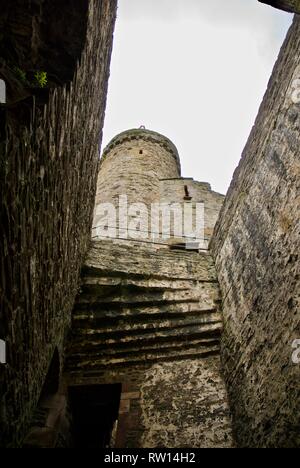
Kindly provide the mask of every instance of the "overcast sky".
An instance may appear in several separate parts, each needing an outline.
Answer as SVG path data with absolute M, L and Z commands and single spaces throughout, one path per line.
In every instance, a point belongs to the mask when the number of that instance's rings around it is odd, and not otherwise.
M 120 0 L 116 25 L 103 144 L 105 145 L 119 132 L 144 125 L 149 129 L 162 133 L 171 139 L 178 148 L 182 165 L 182 175 L 201 181 L 210 182 L 214 190 L 225 194 L 251 129 L 281 45 L 293 16 L 261 4 L 256 0 Z

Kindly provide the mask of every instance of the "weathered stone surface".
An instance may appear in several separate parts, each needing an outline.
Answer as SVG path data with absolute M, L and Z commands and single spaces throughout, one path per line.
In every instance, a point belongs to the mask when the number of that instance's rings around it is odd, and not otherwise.
M 155 249 L 153 245 L 141 247 L 119 245 L 110 241 L 94 241 L 83 270 L 81 291 L 77 299 L 73 314 L 72 338 L 68 346 L 68 371 L 74 373 L 83 371 L 87 373 L 114 367 L 126 367 L 141 363 L 215 354 L 219 351 L 218 346 L 222 322 L 219 306 L 219 291 L 212 259 L 207 253 L 182 252 Z
M 119 153 L 120 148 L 122 148 L 125 143 L 125 148 L 127 148 L 127 142 L 132 143 L 132 149 L 134 154 L 136 154 L 136 150 L 139 152 L 144 149 L 151 148 L 153 144 L 152 152 L 154 149 L 157 144 L 159 148 L 156 147 L 156 158 L 148 158 L 148 164 L 155 168 L 155 163 L 160 162 L 157 158 L 158 154 L 160 153 L 164 154 L 165 149 L 173 159 L 174 158 L 176 163 L 178 174 L 180 174 L 181 170 L 179 154 L 177 149 L 173 142 L 163 135 L 159 133 L 140 127 L 142 128 L 127 130 L 113 138 L 103 151 L 102 162 L 113 153 L 113 157 L 116 157 Z M 162 165 L 159 165 L 160 169 L 158 172 L 158 176 L 163 176 Z M 165 170 L 169 170 L 165 165 Z M 167 161 L 168 157 L 164 159 Z M 170 172 L 168 172 L 169 176 Z
M 144 381 L 141 387 L 141 396 L 142 422 L 144 429 L 141 438 L 141 446 L 145 448 L 166 447 L 195 448 L 228 448 L 233 446 L 231 423 L 225 386 L 220 376 L 220 364 L 218 356 L 205 359 L 197 359 L 177 362 L 157 364 L 148 369 L 145 373 Z
M 132 214 L 129 207 L 133 204 L 144 204 L 139 209 L 146 221 L 141 233 L 141 238 L 162 243 L 183 243 L 189 239 L 189 235 L 183 221 L 185 218 L 184 209 L 188 207 L 193 211 L 193 229 L 196 234 L 200 227 L 196 225 L 196 207 L 199 202 L 204 203 L 204 232 L 199 234 L 200 239 L 205 238 L 203 248 L 206 248 L 214 227 L 225 196 L 212 191 L 208 183 L 194 181 L 180 176 L 180 160 L 176 147 L 169 139 L 155 132 L 144 129 L 132 129 L 124 132 L 114 138 L 105 149 L 101 160 L 97 186 L 96 204 L 93 231 L 93 238 L 100 238 L 97 227 L 101 225 L 102 217 L 99 212 L 99 208 L 106 203 L 112 203 L 117 209 L 117 220 L 112 216 L 107 223 L 112 236 L 121 237 L 134 237 L 134 221 L 137 217 Z M 170 214 L 170 235 L 162 236 L 161 210 L 163 204 Z M 125 205 L 128 212 L 128 219 L 125 230 L 120 231 L 124 234 L 120 235 L 119 216 L 124 211 Z M 126 203 L 120 208 L 120 197 L 127 196 Z M 174 218 L 173 207 L 179 215 Z M 156 216 L 161 221 L 156 224 L 154 220 Z M 161 203 L 161 208 L 155 206 Z
M 295 17 L 294 23 L 288 35 L 276 65 L 265 97 L 239 166 L 235 174 L 217 225 L 212 243 L 218 277 L 223 295 L 224 328 L 222 350 L 222 361 L 230 397 L 236 437 L 240 446 L 263 447 L 300 447 L 300 366 L 292 363 L 293 341 L 300 338 L 300 265 L 299 261 L 300 241 L 300 167 L 299 162 L 300 112 L 297 88 L 300 76 L 300 17 Z
M 203 247 L 207 248 L 221 209 L 224 199 L 223 195 L 213 191 L 209 183 L 195 181 L 195 180 L 181 177 L 177 179 L 164 179 L 160 180 L 160 185 L 159 198 L 161 202 L 166 203 L 171 207 L 174 203 L 181 204 L 183 210 L 184 205 L 190 197 L 189 203 L 192 204 L 194 211 L 196 210 L 196 205 L 199 203 L 203 203 L 204 209 L 204 239 L 205 241 Z M 193 227 L 196 231 L 196 225 L 194 221 Z
M 96 207 L 98 203 L 112 202 L 117 205 L 119 195 L 126 195 L 128 198 L 128 203 L 144 203 L 148 207 L 154 202 L 158 200 L 159 192 L 159 178 L 168 177 L 178 178 L 180 175 L 180 164 L 177 150 L 173 144 L 165 137 L 149 130 L 137 129 L 127 131 L 116 137 L 105 149 L 101 160 L 97 186 Z
M 115 440 L 115 448 L 200 448 L 226 448 L 234 445 L 226 390 L 221 375 L 219 356 L 210 356 L 201 358 L 173 359 L 169 363 L 165 360 L 158 363 L 141 363 L 137 365 L 116 367 L 112 366 L 102 371 L 98 370 L 94 373 L 77 372 L 68 375 L 67 385 L 73 386 L 122 383 L 122 390 L 121 403 Z
M 16 73 L 16 69 L 32 77 L 36 71 L 47 71 L 48 85 L 54 86 L 62 85 L 68 81 L 72 81 L 77 62 L 80 58 L 86 38 L 89 1 L 83 0 L 76 0 L 76 7 L 72 0 L 67 0 L 63 3 L 58 0 L 47 1 L 43 0 L 16 0 L 9 2 L 1 0 L 0 5 L 1 10 L 0 29 L 2 33 L 0 37 L 0 73 L 7 82 L 8 102 L 16 101 L 16 91 L 23 83 L 20 74 Z M 31 94 L 32 90 L 27 89 L 27 95 Z
M 267 4 L 279 9 L 285 10 L 289 12 L 298 13 L 299 15 L 300 11 L 300 0 L 258 0 L 262 3 L 267 3 Z
M 25 439 L 23 444 L 23 448 L 60 448 L 58 447 L 67 448 L 70 444 L 70 422 L 68 419 L 67 399 L 65 395 L 61 395 L 57 394 L 41 400 L 32 420 L 32 426 Z
M 2 32 L 9 44 L 0 43 L 5 59 L 1 64 L 1 72 L 11 89 L 9 106 L 1 106 L 1 112 L 0 221 L 2 231 L 0 245 L 0 337 L 7 342 L 7 365 L 0 366 L 1 422 L 1 446 L 19 446 L 29 424 L 32 412 L 38 401 L 51 358 L 56 348 L 60 351 L 62 363 L 64 337 L 70 323 L 70 316 L 77 290 L 79 273 L 89 240 L 98 166 L 99 141 L 103 124 L 116 4 L 116 0 L 65 2 L 32 1 L 3 2 Z M 14 92 L 16 81 L 10 81 L 11 59 L 19 68 L 38 67 L 49 71 L 50 89 L 42 90 L 29 89 L 27 96 L 22 95 L 24 86 L 18 99 Z
M 115 238 L 95 241 L 91 244 L 83 270 L 81 290 L 74 307 L 72 333 L 69 341 L 66 365 L 66 377 L 68 386 L 123 383 L 117 430 L 114 438 L 117 447 L 228 447 L 233 445 L 227 397 L 219 366 L 219 343 L 222 326 L 219 292 L 212 256 L 206 251 L 198 252 L 172 249 L 162 240 L 133 240 L 127 235 L 120 239 L 115 233 Z M 205 226 L 210 237 L 224 197 L 211 191 L 209 184 L 181 178 L 179 158 L 176 148 L 168 139 L 154 132 L 139 129 L 125 132 L 115 138 L 104 151 L 98 179 L 96 208 L 107 201 L 118 208 L 120 195 L 127 195 L 128 204 L 144 202 L 145 214 L 152 203 L 178 204 L 180 208 L 187 198 L 190 203 L 203 202 L 208 205 Z M 93 227 L 97 228 L 97 215 Z M 171 228 L 170 237 L 175 235 Z

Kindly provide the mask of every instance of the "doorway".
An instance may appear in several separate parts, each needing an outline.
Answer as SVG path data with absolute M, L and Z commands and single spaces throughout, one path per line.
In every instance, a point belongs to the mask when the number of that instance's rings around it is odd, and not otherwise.
M 110 385 L 98 385 L 71 387 L 69 389 L 69 401 L 72 418 L 72 431 L 73 448 L 103 448 L 111 446 L 111 442 L 113 430 L 118 418 L 121 395 L 122 388 L 122 384 L 114 384 Z

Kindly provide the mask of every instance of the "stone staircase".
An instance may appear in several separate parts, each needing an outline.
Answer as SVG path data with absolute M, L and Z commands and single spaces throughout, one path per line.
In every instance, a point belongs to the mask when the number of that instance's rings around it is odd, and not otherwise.
M 69 372 L 95 373 L 103 370 L 157 362 L 208 356 L 219 353 L 219 343 L 222 326 L 219 291 L 212 259 L 208 253 L 170 250 L 164 246 L 134 242 L 93 241 L 82 274 L 82 285 L 73 312 L 72 332 L 68 350 L 67 367 Z

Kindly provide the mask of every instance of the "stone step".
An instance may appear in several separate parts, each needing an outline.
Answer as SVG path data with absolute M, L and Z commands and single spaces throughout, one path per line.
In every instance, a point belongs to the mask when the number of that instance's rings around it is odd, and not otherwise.
M 117 332 L 121 330 L 126 333 L 130 334 L 134 331 L 141 331 L 150 329 L 177 328 L 182 327 L 216 323 L 222 323 L 222 316 L 218 313 L 213 313 L 209 313 L 197 314 L 182 318 L 161 319 L 154 321 L 152 316 L 149 320 L 142 319 L 138 320 L 134 317 L 125 319 L 119 318 L 93 321 L 81 322 L 81 327 L 80 325 L 73 328 L 74 332 L 78 335 L 97 335 Z
M 71 371 L 79 371 L 90 373 L 97 369 L 103 370 L 118 367 L 148 364 L 152 362 L 199 357 L 218 353 L 222 321 L 220 313 L 220 295 L 212 259 L 209 254 L 181 251 L 158 250 L 152 246 L 140 246 L 115 244 L 110 241 L 104 242 L 96 242 L 92 243 L 82 275 L 81 291 L 74 306 L 72 334 L 68 349 L 68 365 Z
M 178 349 L 166 352 L 162 351 L 154 353 L 138 353 L 133 356 L 127 355 L 123 357 L 109 357 L 105 358 L 102 356 L 98 357 L 94 355 L 90 357 L 88 356 L 81 356 L 81 358 L 72 361 L 69 357 L 67 365 L 68 369 L 84 370 L 86 368 L 92 370 L 96 368 L 99 369 L 112 368 L 116 366 L 122 366 L 123 369 L 127 365 L 134 365 L 157 362 L 161 360 L 165 361 L 177 359 L 201 357 L 218 354 L 221 348 L 217 345 L 215 346 L 195 348 L 190 348 L 183 350 L 178 350 Z
M 94 277 L 87 274 L 87 275 L 82 277 L 82 285 L 85 286 L 95 285 L 103 287 L 107 287 L 111 286 L 116 287 L 123 287 L 132 288 L 137 287 L 141 289 L 145 289 L 172 290 L 183 290 L 192 288 L 197 286 L 197 281 L 193 279 L 192 280 L 186 279 L 179 280 L 175 279 L 165 279 L 161 278 L 159 279 L 149 278 L 151 279 L 140 278 L 137 276 L 134 278 L 127 274 L 122 276 L 109 276 L 109 275 L 101 277 L 101 276 Z
M 202 258 L 206 256 L 210 257 L 210 253 L 208 251 L 194 252 L 194 250 L 190 250 L 180 251 L 169 249 L 164 246 L 160 246 L 156 244 L 150 243 L 142 243 L 138 242 L 130 241 L 126 244 L 118 242 L 108 239 L 104 239 L 98 240 L 96 239 L 92 241 L 91 248 L 101 250 L 104 252 L 113 253 L 116 251 L 126 254 L 136 253 L 137 248 L 141 255 L 147 255 L 151 254 L 154 255 L 163 256 L 167 258 L 187 258 L 189 259 L 192 254 L 192 258 L 194 258 L 194 254 L 198 255 Z
M 222 322 L 218 322 L 214 323 L 209 323 L 192 325 L 180 327 L 172 327 L 166 328 L 134 330 L 129 334 L 126 330 L 102 333 L 101 329 L 97 335 L 91 328 L 90 333 L 78 333 L 78 329 L 74 329 L 72 332 L 72 337 L 70 346 L 74 349 L 78 349 L 85 346 L 86 344 L 95 346 L 106 345 L 110 345 L 113 347 L 114 344 L 125 343 L 143 342 L 143 340 L 148 340 L 153 339 L 158 342 L 162 339 L 175 339 L 179 341 L 185 340 L 189 335 L 191 338 L 207 337 L 205 338 L 219 337 L 222 329 Z
M 205 301 L 207 298 L 217 300 L 219 299 L 219 290 L 215 284 L 208 283 L 204 285 L 202 284 L 192 288 L 179 290 L 161 289 L 146 289 L 142 290 L 138 288 L 123 287 L 119 288 L 98 286 L 99 285 L 86 285 L 82 286 L 80 295 L 77 300 L 78 303 L 96 303 L 100 301 L 103 303 L 116 303 L 114 302 L 129 304 L 156 303 L 166 301 L 170 302 L 179 301 L 190 301 L 192 300 Z
M 121 304 L 104 304 L 100 303 L 96 304 L 91 304 L 77 303 L 73 312 L 73 326 L 80 326 L 80 321 L 94 323 L 102 321 L 106 319 L 119 319 L 117 318 L 129 319 L 133 318 L 137 321 L 142 320 L 154 320 L 161 319 L 184 318 L 193 315 L 201 316 L 203 314 L 208 314 L 218 312 L 219 308 L 215 302 L 205 303 L 200 305 L 198 301 L 188 302 L 185 301 L 173 304 L 159 305 L 153 306 L 141 305 L 125 307 Z
M 186 290 L 177 293 L 173 291 L 157 292 L 150 293 L 146 295 L 142 294 L 118 293 L 98 295 L 85 292 L 78 298 L 78 303 L 94 303 L 101 300 L 101 303 L 107 305 L 111 304 L 136 305 L 152 305 L 169 303 L 197 301 L 199 304 L 199 292 L 192 290 Z
M 124 268 L 120 268 L 116 264 L 114 272 L 116 277 L 125 278 L 129 277 L 142 280 L 154 280 L 187 281 L 210 282 L 217 282 L 215 276 L 214 268 L 202 268 L 198 265 L 199 272 L 196 267 L 192 269 L 192 263 L 190 263 L 190 269 L 187 269 L 187 265 L 182 261 L 182 265 L 165 262 L 159 264 L 155 258 L 152 262 L 149 261 L 147 265 L 143 264 L 143 259 L 139 258 L 139 262 L 135 262 L 135 266 L 131 265 L 127 270 Z M 115 260 L 111 259 L 111 264 L 105 264 L 105 259 L 103 259 L 102 265 L 100 258 L 96 264 L 86 264 L 82 269 L 82 278 L 92 276 L 101 278 L 106 277 L 113 277 L 112 273 L 114 266 Z
M 155 340 L 143 340 L 138 345 L 134 343 L 116 343 L 113 347 L 110 345 L 93 345 L 87 342 L 79 349 L 69 346 L 69 351 L 73 351 L 70 355 L 72 360 L 81 359 L 81 357 L 87 355 L 91 357 L 92 355 L 103 356 L 111 356 L 134 355 L 132 354 L 148 351 L 146 352 L 154 353 L 161 350 L 171 350 L 188 348 L 194 348 L 215 346 L 219 346 L 220 342 L 219 337 L 205 338 L 200 338 L 190 339 L 189 337 L 185 337 L 185 339 L 180 341 L 174 339 L 156 342 Z
M 92 247 L 89 251 L 86 263 L 83 269 L 83 276 L 90 274 L 96 276 L 97 272 L 103 275 L 103 273 L 111 275 L 112 270 L 115 274 L 126 273 L 143 277 L 159 278 L 190 279 L 194 279 L 200 281 L 211 281 L 215 280 L 215 269 L 211 255 L 192 252 L 180 252 L 164 250 L 163 252 L 157 251 L 137 249 L 123 248 L 119 245 L 110 244 L 106 248 L 100 243 L 96 241 L 92 243 Z

